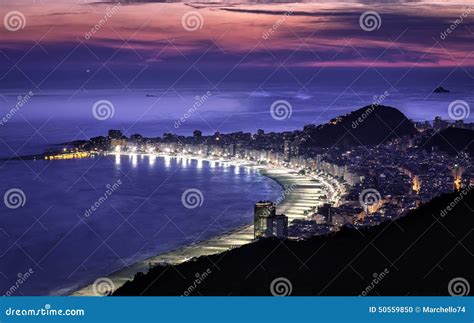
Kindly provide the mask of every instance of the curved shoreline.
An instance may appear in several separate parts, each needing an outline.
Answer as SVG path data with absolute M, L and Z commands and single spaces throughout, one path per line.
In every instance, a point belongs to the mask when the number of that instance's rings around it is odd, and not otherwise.
M 321 197 L 323 193 L 322 185 L 312 177 L 304 175 L 298 175 L 296 171 L 289 168 L 276 168 L 259 165 L 249 161 L 241 160 L 229 160 L 205 158 L 194 156 L 177 156 L 158 154 L 156 157 L 185 158 L 210 162 L 223 162 L 233 166 L 248 167 L 258 170 L 260 174 L 276 182 L 282 189 L 281 199 L 277 205 L 277 212 L 287 214 L 290 223 L 293 219 L 305 218 L 305 212 L 321 203 Z M 176 264 L 181 263 L 193 258 L 224 252 L 252 242 L 253 238 L 253 223 L 249 223 L 214 237 L 202 240 L 167 251 L 158 254 L 136 262 L 128 266 L 104 276 L 112 282 L 114 289 L 118 288 L 128 281 L 133 279 L 138 272 L 146 273 L 150 267 L 161 263 Z M 67 294 L 74 296 L 94 296 L 93 282 Z M 117 155 L 117 153 L 111 153 L 107 155 Z M 121 152 L 120 155 L 129 155 Z

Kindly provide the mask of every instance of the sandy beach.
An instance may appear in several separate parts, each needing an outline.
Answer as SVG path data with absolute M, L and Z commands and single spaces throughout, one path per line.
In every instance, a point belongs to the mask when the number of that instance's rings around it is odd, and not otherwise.
M 150 267 L 162 263 L 176 264 L 184 262 L 192 258 L 214 254 L 242 246 L 253 241 L 253 222 L 249 224 L 216 237 L 172 250 L 143 260 L 121 269 L 106 276 L 112 283 L 115 290 L 134 277 L 136 273 L 141 272 L 146 273 Z M 263 175 L 275 180 L 282 188 L 283 192 L 280 200 L 277 204 L 277 213 L 282 213 L 288 216 L 290 222 L 296 219 L 302 219 L 306 217 L 305 212 L 310 212 L 312 208 L 317 206 L 323 203 L 321 197 L 326 193 L 320 180 L 311 176 L 299 175 L 293 169 L 269 167 L 258 165 L 245 161 L 223 161 L 219 161 L 231 164 L 237 163 L 242 166 L 251 167 L 257 169 Z M 92 281 L 91 284 L 84 287 L 72 293 L 73 296 L 94 296 Z M 187 157 L 196 159 L 211 160 L 194 157 Z

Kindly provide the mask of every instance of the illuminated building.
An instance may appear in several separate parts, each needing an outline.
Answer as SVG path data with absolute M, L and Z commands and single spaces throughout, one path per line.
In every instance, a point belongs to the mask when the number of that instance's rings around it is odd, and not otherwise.
M 287 238 L 288 236 L 288 217 L 283 214 L 280 214 L 275 216 L 274 223 L 274 233 L 272 234 L 278 238 Z
M 125 147 L 126 143 L 126 141 L 122 139 L 111 139 L 110 144 L 110 146 L 112 150 L 116 150 L 118 146 L 120 148 Z
M 440 131 L 447 128 L 449 126 L 449 122 L 446 121 L 441 118 L 442 117 L 436 116 L 433 122 L 433 127 L 436 131 Z
M 285 140 L 284 143 L 284 160 L 285 162 L 289 162 L 291 157 L 290 142 L 289 140 Z
M 333 215 L 331 218 L 331 224 L 336 227 L 340 227 L 344 225 L 344 220 L 343 216 L 339 215 Z
M 62 153 L 61 154 L 45 156 L 45 159 L 48 160 L 69 159 L 85 158 L 90 157 L 90 153 L 86 152 L 78 152 L 72 153 Z
M 329 203 L 325 203 L 322 205 L 318 207 L 317 213 L 323 216 L 325 220 L 326 223 L 332 223 L 332 219 L 331 212 L 332 205 Z
M 463 172 L 462 168 L 458 165 L 456 163 L 453 168 L 453 176 L 454 180 L 453 185 L 454 190 L 458 191 L 461 189 L 462 183 L 462 172 Z
M 412 188 L 415 193 L 418 194 L 419 194 L 419 193 L 421 189 L 421 182 L 418 176 L 415 175 L 413 178 L 413 184 Z
M 142 141 L 143 141 L 143 136 L 139 134 L 134 134 L 130 136 L 130 140 L 136 143 L 138 143 Z
M 276 208 L 273 202 L 267 201 L 262 201 L 256 203 L 254 207 L 254 235 L 255 239 L 260 238 L 264 238 L 273 236 L 273 228 L 272 230 L 273 223 L 273 219 L 276 214 Z
M 276 207 L 274 203 L 269 201 L 260 201 L 255 204 L 254 209 L 254 239 L 263 238 L 275 237 L 282 238 L 286 238 L 288 235 L 288 217 L 282 214 L 276 216 Z
M 109 144 L 109 140 L 107 137 L 101 136 L 97 136 L 99 137 L 94 137 L 90 139 L 91 142 L 93 146 L 103 150 L 106 150 Z

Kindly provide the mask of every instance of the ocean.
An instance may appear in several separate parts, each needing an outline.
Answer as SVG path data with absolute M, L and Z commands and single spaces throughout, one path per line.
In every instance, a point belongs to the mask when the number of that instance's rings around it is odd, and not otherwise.
M 9 208 L 5 202 L 0 205 L 0 294 L 7 293 L 30 269 L 34 272 L 14 291 L 13 295 L 42 295 L 67 293 L 125 266 L 154 255 L 218 235 L 252 222 L 254 202 L 265 199 L 275 200 L 281 193 L 281 188 L 276 182 L 248 168 L 188 159 L 123 155 L 71 160 L 47 161 L 10 161 L 3 164 L 0 191 L 2 196 L 11 189 L 20 189 L 24 196 L 17 195 L 21 202 L 12 200 L 8 203 L 18 208 Z

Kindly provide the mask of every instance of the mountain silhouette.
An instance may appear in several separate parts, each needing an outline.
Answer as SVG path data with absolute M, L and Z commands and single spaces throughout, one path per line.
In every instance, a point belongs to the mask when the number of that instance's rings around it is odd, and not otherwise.
M 416 130 L 412 122 L 401 112 L 396 108 L 380 105 L 373 104 L 354 111 L 346 115 L 337 117 L 333 119 L 328 123 L 314 127 L 309 127 L 300 140 L 301 148 L 322 147 L 324 148 L 336 146 L 336 147 L 349 148 L 357 146 L 372 146 L 382 144 L 398 137 L 411 136 L 415 134 Z

